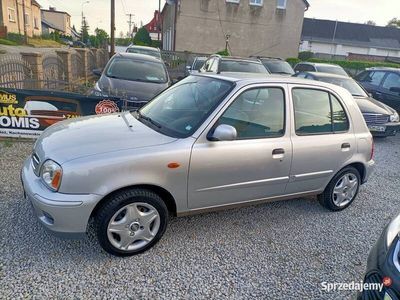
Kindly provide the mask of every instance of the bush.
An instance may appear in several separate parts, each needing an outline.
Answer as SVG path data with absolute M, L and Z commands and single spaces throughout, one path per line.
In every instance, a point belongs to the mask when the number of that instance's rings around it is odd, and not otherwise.
M 135 35 L 133 41 L 134 45 L 150 46 L 152 45 L 152 41 L 150 36 L 148 32 L 145 27 L 141 27 Z
M 287 58 L 286 61 L 293 67 L 302 60 L 298 59 L 300 58 Z
M 223 56 L 230 56 L 230 55 L 229 51 L 225 49 L 225 50 L 220 51 L 215 54 L 217 54 Z
M 15 33 L 8 33 L 7 36 L 7 40 L 14 42 L 17 44 L 23 44 L 24 42 L 24 35 Z
M 359 70 L 363 70 L 367 68 L 376 67 L 388 67 L 399 68 L 400 66 L 399 64 L 386 62 L 380 62 L 362 61 L 358 61 L 336 60 L 330 60 L 314 59 L 314 58 L 309 60 L 310 62 L 323 63 L 335 64 L 340 66 L 346 69 Z

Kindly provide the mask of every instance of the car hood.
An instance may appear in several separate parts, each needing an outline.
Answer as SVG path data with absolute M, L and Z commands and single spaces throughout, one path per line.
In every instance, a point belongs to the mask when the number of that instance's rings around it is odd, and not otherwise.
M 98 83 L 99 86 L 104 94 L 111 96 L 127 96 L 128 100 L 137 101 L 148 101 L 168 87 L 168 83 L 160 83 L 144 82 L 124 80 L 115 78 L 110 78 L 104 75 L 103 74 Z
M 383 103 L 370 97 L 354 97 L 362 113 L 373 113 L 391 115 L 395 113 L 395 110 Z
M 160 134 L 139 121 L 129 112 L 119 114 L 114 114 L 98 116 L 92 116 L 63 121 L 57 123 L 45 130 L 36 142 L 34 151 L 42 162 L 47 159 L 52 159 L 61 164 L 74 159 L 103 153 L 107 153 L 121 150 L 134 149 L 154 146 L 169 143 L 177 139 Z

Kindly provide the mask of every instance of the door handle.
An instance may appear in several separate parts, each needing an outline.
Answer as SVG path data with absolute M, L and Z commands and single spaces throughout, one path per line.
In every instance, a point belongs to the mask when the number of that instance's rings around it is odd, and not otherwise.
M 350 149 L 351 147 L 350 143 L 343 143 L 341 146 L 342 149 Z
M 283 148 L 277 148 L 279 149 L 275 149 L 272 151 L 272 155 L 283 155 L 285 152 Z
M 285 152 L 283 148 L 277 148 L 272 151 L 272 158 L 275 159 L 280 159 L 278 160 L 283 161 Z

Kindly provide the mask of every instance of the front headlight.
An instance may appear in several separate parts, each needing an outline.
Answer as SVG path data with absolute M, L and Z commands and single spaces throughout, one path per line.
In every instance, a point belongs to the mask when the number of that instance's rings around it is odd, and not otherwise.
M 394 114 L 390 116 L 390 122 L 399 122 L 399 116 L 397 112 L 394 113 Z
M 387 242 L 387 247 L 389 248 L 395 239 L 396 237 L 400 232 L 400 215 L 399 215 L 390 223 L 387 232 L 386 240 Z
M 50 190 L 57 191 L 59 188 L 61 183 L 62 175 L 62 169 L 60 165 L 55 162 L 51 160 L 46 160 L 43 164 L 41 168 L 40 176 L 42 180 Z

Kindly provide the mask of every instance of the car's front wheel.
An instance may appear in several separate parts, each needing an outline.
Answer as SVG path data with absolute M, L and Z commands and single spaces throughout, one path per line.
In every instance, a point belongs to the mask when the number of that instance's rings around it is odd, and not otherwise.
M 130 189 L 118 193 L 112 197 L 102 206 L 97 214 L 96 219 L 97 236 L 100 244 L 104 250 L 111 254 L 119 256 L 131 256 L 146 251 L 158 242 L 166 230 L 168 219 L 168 210 L 162 199 L 155 193 L 151 191 L 143 189 Z
M 353 167 L 350 166 L 343 169 L 337 174 L 334 176 L 326 188 L 323 193 L 318 196 L 319 201 L 322 206 L 332 211 L 339 211 L 344 209 L 351 205 L 358 193 L 361 181 L 361 179 L 359 171 Z

